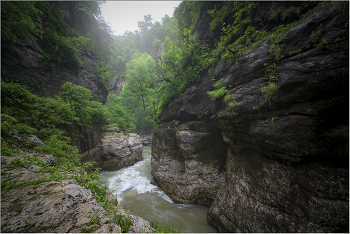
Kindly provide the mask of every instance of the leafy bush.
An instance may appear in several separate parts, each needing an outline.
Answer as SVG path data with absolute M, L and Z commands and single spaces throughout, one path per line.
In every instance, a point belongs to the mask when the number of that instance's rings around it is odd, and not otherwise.
M 27 125 L 23 123 L 16 123 L 13 127 L 14 133 L 19 134 L 29 135 L 33 135 L 37 133 L 37 130 L 34 128 L 30 127 Z
M 177 229 L 174 229 L 174 227 L 169 225 L 163 225 L 159 226 L 159 224 L 157 220 L 153 221 L 150 221 L 151 226 L 155 229 L 155 233 L 181 233 L 181 230 Z
M 99 81 L 104 85 L 107 90 L 109 89 L 109 83 L 112 77 L 115 76 L 115 72 L 112 67 L 112 66 L 105 64 L 100 63 L 96 65 L 94 72 L 99 78 Z
M 277 83 L 269 82 L 268 83 L 264 85 L 261 89 L 262 94 L 263 94 L 266 99 L 270 99 L 277 91 L 278 88 L 276 84 Z
M 100 103 L 96 101 L 91 101 L 91 91 L 84 87 L 67 82 L 62 87 L 63 93 L 62 91 L 62 96 L 64 101 L 70 104 L 76 115 L 77 119 L 76 123 L 82 126 L 86 126 L 94 122 L 100 122 L 108 119 L 108 110 Z
M 227 91 L 226 87 L 222 86 L 222 82 L 224 81 L 224 78 L 221 79 L 217 81 L 213 84 L 213 87 L 217 89 L 216 90 L 210 91 L 207 92 L 209 96 L 210 96 L 212 100 L 216 100 L 217 99 L 224 96 L 227 92 Z M 228 98 L 229 100 L 229 97 L 225 98 L 227 99 Z
M 44 146 L 38 147 L 35 152 L 49 154 L 54 156 L 58 163 L 61 163 L 69 161 L 76 163 L 77 163 L 81 156 L 80 156 L 78 148 L 74 146 L 69 145 L 70 139 L 69 137 L 63 136 L 63 132 L 62 131 L 58 134 L 52 135 L 48 137 L 48 139 L 44 142 Z
M 122 129 L 127 129 L 135 127 L 135 126 L 131 117 L 128 111 L 123 104 L 122 101 L 127 101 L 125 97 L 124 99 L 122 97 L 114 95 L 111 95 L 107 102 L 106 106 L 107 105 L 110 116 L 112 123 Z M 124 89 L 121 95 L 125 96 L 124 95 L 124 93 L 128 91 Z M 131 98 L 131 95 L 128 97 L 127 98 Z
M 17 120 L 10 116 L 5 114 L 1 114 L 1 136 L 4 137 L 8 136 L 10 132 L 13 128 L 14 123 L 17 121 Z
M 16 153 L 12 150 L 13 149 L 9 147 L 7 143 L 3 138 L 2 136 L 1 138 L 1 155 L 4 156 L 14 156 L 15 154 Z

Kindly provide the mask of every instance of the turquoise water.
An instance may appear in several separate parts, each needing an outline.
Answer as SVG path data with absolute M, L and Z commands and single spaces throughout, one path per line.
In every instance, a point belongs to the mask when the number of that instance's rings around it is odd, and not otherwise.
M 168 224 L 176 228 L 181 228 L 181 232 L 200 233 L 206 233 L 217 232 L 206 222 L 206 216 L 208 208 L 200 205 L 190 204 L 175 204 L 161 189 L 154 185 L 150 184 L 152 178 L 151 171 L 151 147 L 143 147 L 143 154 L 144 160 L 136 163 L 132 166 L 115 171 L 103 171 L 100 173 L 101 177 L 100 181 L 103 183 L 108 185 L 109 187 L 117 197 L 123 207 L 129 209 L 132 213 L 150 221 L 157 220 L 161 224 Z

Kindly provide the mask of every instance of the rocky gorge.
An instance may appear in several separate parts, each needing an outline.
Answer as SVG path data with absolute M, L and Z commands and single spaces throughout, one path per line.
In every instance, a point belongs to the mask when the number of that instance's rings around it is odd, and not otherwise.
M 158 225 L 135 215 L 158 214 L 154 218 L 171 221 L 164 212 L 181 218 L 177 225 L 191 226 L 194 216 L 215 228 L 219 232 L 349 232 L 349 29 L 348 2 L 183 2 L 175 9 L 173 18 L 165 17 L 162 24 L 148 25 L 151 15 L 145 17 L 143 34 L 128 33 L 123 36 L 111 37 L 104 20 L 98 17 L 100 2 L 5 2 L 2 6 L 2 39 L 1 189 L 1 232 L 159 232 Z M 147 212 L 134 214 L 121 206 L 120 202 L 136 207 Z M 152 56 L 147 56 L 147 44 L 153 45 Z M 189 207 L 200 207 L 202 213 L 193 213 Z M 210 227 L 206 229 L 186 229 L 215 231 Z M 170 230 L 166 224 L 161 231 Z M 175 39 L 170 37 L 176 30 Z
M 291 28 L 281 39 L 283 48 L 280 52 L 279 59 L 274 61 L 275 55 L 271 53 L 272 44 L 269 39 L 230 63 L 218 62 L 211 73 L 204 74 L 198 82 L 188 87 L 185 92 L 168 107 L 164 109 L 158 129 L 153 131 L 152 154 L 152 174 L 159 185 L 175 202 L 203 204 L 210 207 L 207 217 L 208 222 L 220 232 L 349 232 L 349 117 L 348 113 L 349 101 L 349 72 L 348 21 L 339 14 L 335 14 L 329 6 L 318 8 Z M 252 25 L 264 25 L 265 29 L 275 27 L 270 15 L 284 3 L 267 2 L 259 5 L 252 18 Z M 267 65 L 275 62 L 275 71 L 278 75 L 277 92 L 270 98 L 266 98 L 262 93 L 261 88 L 266 80 Z M 222 85 L 227 88 L 227 93 L 234 104 L 229 106 L 220 98 L 213 101 L 207 93 L 213 90 L 213 82 L 223 78 Z M 205 36 L 209 26 L 201 21 L 197 21 L 196 28 L 201 36 Z M 314 38 L 310 36 L 319 30 L 318 46 L 310 46 Z M 215 4 L 208 3 L 202 8 L 213 9 Z M 203 12 L 203 17 L 210 17 Z

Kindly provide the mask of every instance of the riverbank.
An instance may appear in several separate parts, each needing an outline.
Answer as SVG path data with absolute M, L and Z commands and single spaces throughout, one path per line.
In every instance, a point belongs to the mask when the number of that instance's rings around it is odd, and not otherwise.
M 42 154 L 26 153 L 28 154 L 20 154 L 13 157 L 1 157 L 2 186 L 1 197 L 1 232 L 58 232 L 62 233 L 73 232 L 100 232 L 104 233 L 117 232 L 155 232 L 149 222 L 139 217 L 124 209 L 117 200 L 107 189 L 105 198 L 97 200 L 98 193 L 84 187 L 84 177 L 80 182 L 78 178 L 82 176 L 71 172 L 57 173 L 53 175 L 49 173 L 39 173 L 49 168 L 53 168 L 54 163 L 52 155 Z M 106 190 L 106 188 L 96 183 L 100 191 Z

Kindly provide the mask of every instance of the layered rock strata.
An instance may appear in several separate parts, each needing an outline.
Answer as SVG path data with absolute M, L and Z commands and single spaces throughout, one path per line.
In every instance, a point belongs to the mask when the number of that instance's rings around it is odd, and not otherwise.
M 182 96 L 173 102 L 170 109 L 165 107 L 161 120 L 160 129 L 154 131 L 152 147 L 152 174 L 166 193 L 176 202 L 185 203 L 203 203 L 203 199 L 213 200 L 208 215 L 208 222 L 220 232 L 349 232 L 349 77 L 348 22 L 331 11 L 330 7 L 326 7 L 312 13 L 282 37 L 281 44 L 284 45 L 280 60 L 275 65 L 278 74 L 277 93 L 268 100 L 260 93 L 265 81 L 266 64 L 276 59 L 270 52 L 272 42 L 266 41 L 256 49 L 248 51 L 230 65 L 223 63 L 217 63 L 211 75 L 204 74 L 200 81 L 188 87 Z M 220 98 L 215 101 L 211 100 L 207 92 L 212 90 L 213 80 L 224 78 L 222 85 L 226 87 L 236 105 L 229 106 Z M 326 40 L 336 42 L 315 47 L 307 46 L 313 39 L 310 35 L 322 24 L 323 32 L 319 39 L 320 42 Z M 273 12 L 273 4 L 266 3 L 255 20 L 261 22 Z
M 62 233 L 76 233 L 85 232 L 93 230 L 96 233 L 121 233 L 121 228 L 115 220 L 98 204 L 91 191 L 79 185 L 76 180 L 64 180 L 60 182 L 50 181 L 31 186 L 6 190 L 1 192 L 1 231 L 15 233 L 22 232 L 49 233 L 53 232 Z M 43 177 L 48 178 L 50 173 L 35 173 L 34 170 L 41 167 L 31 164 L 24 167 L 14 167 L 12 161 L 18 159 L 23 159 L 23 157 L 32 157 L 34 154 L 28 154 L 20 157 L 1 157 L 2 168 L 2 179 L 6 178 L 10 183 L 23 182 L 29 182 Z M 128 232 L 137 232 L 141 233 L 154 231 L 149 222 L 123 209 L 118 202 L 116 198 L 111 196 L 112 200 L 118 208 L 121 215 L 129 216 L 131 221 L 133 221 L 133 225 L 128 228 Z M 38 157 L 43 160 L 48 165 L 53 165 L 52 156 L 48 155 L 42 155 Z

